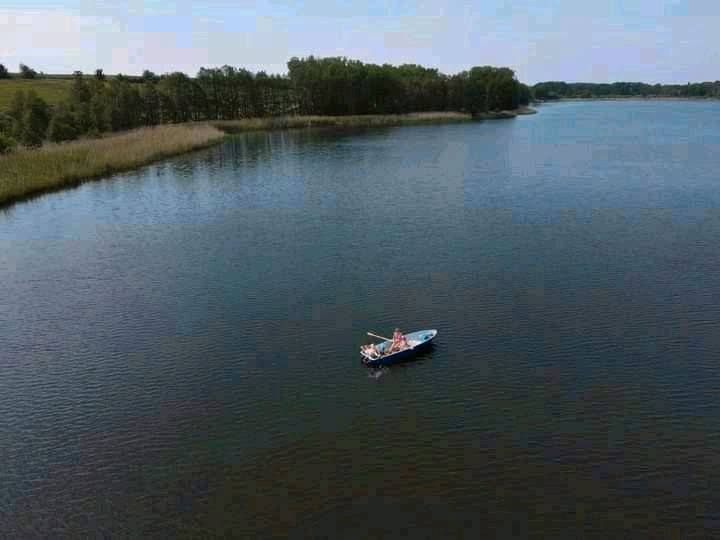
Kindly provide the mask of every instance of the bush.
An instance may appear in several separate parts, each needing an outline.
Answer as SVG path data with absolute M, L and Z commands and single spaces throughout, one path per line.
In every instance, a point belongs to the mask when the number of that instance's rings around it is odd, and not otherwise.
M 45 137 L 50 120 L 50 113 L 48 105 L 31 90 L 26 97 L 25 110 L 22 120 L 20 137 L 21 143 L 28 147 L 39 147 Z
M 5 113 L 0 112 L 0 133 L 8 136 L 12 135 L 15 127 L 15 119 L 11 116 Z
M 13 138 L 7 135 L 0 133 L 0 155 L 7 153 L 14 149 L 17 143 Z
M 52 118 L 48 130 L 48 138 L 54 142 L 60 142 L 73 140 L 77 138 L 78 134 L 77 124 L 74 115 L 64 106 L 59 106 Z
M 44 135 L 40 132 L 33 129 L 31 125 L 26 125 L 23 129 L 20 137 L 22 144 L 28 148 L 37 148 L 41 146 L 43 141 Z

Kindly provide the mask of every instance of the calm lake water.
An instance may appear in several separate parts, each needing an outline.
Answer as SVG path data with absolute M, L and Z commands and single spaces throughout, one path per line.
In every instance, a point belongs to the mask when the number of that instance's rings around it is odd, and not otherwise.
M 348 131 L 325 130 L 259 133 L 229 138 L 223 145 L 15 206 L 0 214 L 0 535 L 17 538 L 282 536 L 347 538 L 476 536 L 497 537 L 720 536 L 720 102 L 632 102 L 561 103 L 542 107 L 539 114 L 508 121 Z M 360 365 L 358 352 L 368 330 L 387 335 L 397 326 L 404 330 L 439 329 L 436 345 L 415 362 L 374 373 Z

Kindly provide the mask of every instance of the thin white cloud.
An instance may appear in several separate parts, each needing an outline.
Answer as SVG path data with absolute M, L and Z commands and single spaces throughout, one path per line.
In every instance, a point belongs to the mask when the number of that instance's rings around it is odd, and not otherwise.
M 188 1 L 112 0 L 86 5 L 82 12 L 64 10 L 29 10 L 0 8 L 0 62 L 14 70 L 20 61 L 47 73 L 91 71 L 100 66 L 108 73 L 140 74 L 144 68 L 160 73 L 178 70 L 193 74 L 202 66 L 231 65 L 276 73 L 286 72 L 286 61 L 293 56 L 344 56 L 374 63 L 418 63 L 451 74 L 474 65 L 500 65 L 512 67 L 523 81 L 559 80 L 676 82 L 717 79 L 720 71 L 720 50 L 715 39 L 720 2 L 677 2 L 669 0 L 627 0 L 622 6 L 561 0 L 474 3 L 451 0 L 394 2 L 390 0 L 360 6 L 350 2 L 328 4 L 318 0 L 301 4 L 278 0 L 241 1 L 236 3 L 225 0 Z
M 40 10 L 22 11 L 5 11 L 0 11 L 0 60 L 10 69 L 15 69 L 20 62 L 46 70 L 60 69 L 66 72 L 78 68 L 78 62 L 84 65 L 93 54 L 97 37 L 106 34 L 111 35 L 117 32 L 117 24 L 110 17 L 86 16 L 78 16 L 59 11 L 44 11 Z

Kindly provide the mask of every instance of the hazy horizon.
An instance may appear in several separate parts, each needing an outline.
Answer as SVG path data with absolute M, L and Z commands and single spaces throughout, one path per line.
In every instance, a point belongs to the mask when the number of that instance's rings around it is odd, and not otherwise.
M 419 64 L 451 75 L 475 65 L 507 66 L 514 69 L 520 81 L 530 84 L 545 81 L 608 83 L 620 81 L 671 84 L 720 80 L 720 53 L 712 35 L 720 18 L 720 5 L 709 0 L 661 1 L 607 1 L 581 7 L 569 0 L 516 1 L 511 7 L 499 0 L 477 5 L 451 0 L 436 2 L 408 1 L 369 2 L 361 7 L 313 0 L 293 5 L 286 1 L 270 0 L 232 5 L 223 0 L 160 2 L 151 0 L 111 1 L 99 6 L 85 0 L 11 2 L 0 9 L 0 62 L 13 72 L 21 62 L 47 74 L 64 74 L 79 70 L 89 73 L 100 67 L 108 74 L 140 75 L 145 68 L 160 74 L 179 70 L 194 76 L 200 67 L 217 67 L 226 64 L 269 73 L 286 73 L 286 63 L 292 56 L 342 56 L 372 63 Z

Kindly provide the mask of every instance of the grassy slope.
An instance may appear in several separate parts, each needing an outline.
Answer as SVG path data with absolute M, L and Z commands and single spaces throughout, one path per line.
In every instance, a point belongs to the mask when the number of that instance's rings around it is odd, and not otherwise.
M 55 190 L 65 186 L 75 185 L 85 180 L 110 174 L 119 171 L 128 170 L 162 158 L 213 144 L 224 137 L 223 132 L 209 125 L 197 124 L 167 125 L 151 128 L 143 128 L 98 139 L 91 139 L 61 144 L 47 144 L 36 150 L 22 149 L 0 157 L 0 206 L 39 193 Z
M 35 91 L 38 96 L 53 106 L 68 97 L 73 79 L 64 78 L 49 78 L 47 79 L 0 79 L 0 112 L 8 110 L 11 104 L 14 95 L 17 90 L 21 90 L 26 91 L 31 89 Z

